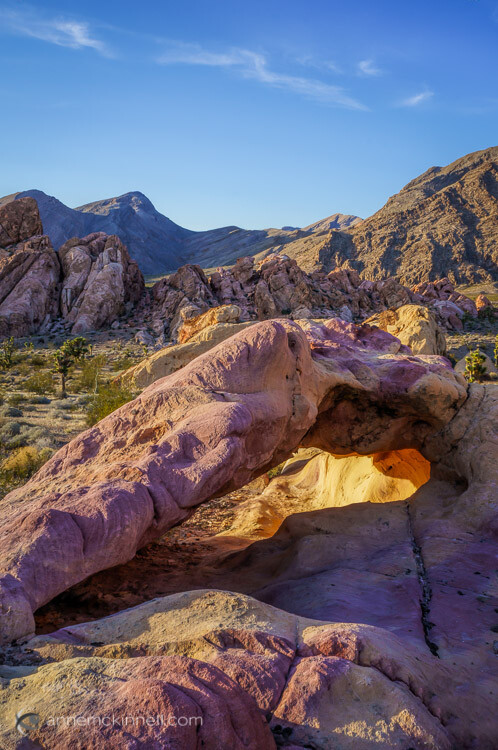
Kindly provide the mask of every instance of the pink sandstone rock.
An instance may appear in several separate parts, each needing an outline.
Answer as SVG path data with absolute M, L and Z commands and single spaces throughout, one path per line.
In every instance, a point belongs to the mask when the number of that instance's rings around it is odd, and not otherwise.
M 275 535 L 221 561 L 213 572 L 210 586 L 228 588 L 243 587 L 263 602 L 222 591 L 192 592 L 154 601 L 93 623 L 72 626 L 6 650 L 15 665 L 2 674 L 9 684 L 0 697 L 0 712 L 12 719 L 13 706 L 45 707 L 76 712 L 107 711 L 112 703 L 125 711 L 172 704 L 176 700 L 187 713 L 193 706 L 183 696 L 219 716 L 219 726 L 211 724 L 203 740 L 252 747 L 343 747 L 365 750 L 372 747 L 495 749 L 498 739 L 494 702 L 496 606 L 491 590 L 496 546 L 496 487 L 498 480 L 498 398 L 494 385 L 466 384 L 441 356 L 415 356 L 384 331 L 335 319 L 322 323 L 276 321 L 257 323 L 179 371 L 153 384 L 139 397 L 62 449 L 22 490 L 9 494 L 0 507 L 5 571 L 1 579 L 4 639 L 29 634 L 33 608 L 94 570 L 118 564 L 169 526 L 187 517 L 195 505 L 235 487 L 282 460 L 298 445 L 319 447 L 338 455 L 371 454 L 405 447 L 418 450 L 431 464 L 431 477 L 410 499 L 382 504 L 358 503 L 288 516 Z M 179 748 L 193 746 L 189 726 L 180 733 L 157 736 L 149 727 L 141 742 L 176 742 Z M 84 739 L 97 747 L 128 746 L 129 736 L 94 733 Z M 250 706 L 258 708 L 272 727 L 273 740 Z M 10 722 L 5 737 L 22 747 Z M 74 731 L 64 734 L 65 745 L 79 742 Z
M 290 455 L 301 441 L 339 454 L 375 452 L 420 445 L 452 419 L 466 393 L 463 377 L 455 374 L 445 358 L 408 356 L 408 350 L 386 332 L 333 319 L 324 325 L 310 324 L 306 335 L 296 323 L 272 321 L 249 327 L 175 373 L 152 384 L 141 395 L 62 448 L 25 486 L 5 497 L 1 503 L 2 576 L 0 583 L 3 610 L 2 635 L 4 642 L 33 631 L 32 612 L 60 592 L 97 571 L 130 560 L 137 549 L 189 516 L 202 501 L 240 486 Z
M 51 245 L 48 237 L 42 235 L 30 238 L 11 248 L 8 254 L 0 258 L 0 337 L 19 337 L 29 335 L 47 327 L 57 314 L 60 268 L 59 260 Z
M 60 304 L 62 317 L 72 323 L 72 333 L 80 333 L 91 330 L 96 330 L 111 324 L 129 307 L 130 310 L 143 294 L 144 288 L 143 277 L 135 261 L 130 259 L 127 249 L 117 237 L 100 232 L 89 235 L 81 239 L 75 238 L 65 243 L 59 250 L 59 256 L 62 266 L 63 278 Z

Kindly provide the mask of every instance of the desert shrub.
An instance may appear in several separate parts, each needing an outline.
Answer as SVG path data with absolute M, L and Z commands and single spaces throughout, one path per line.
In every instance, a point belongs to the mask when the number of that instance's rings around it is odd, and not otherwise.
M 466 366 L 464 374 L 467 379 L 470 383 L 481 380 L 486 375 L 485 360 L 485 355 L 478 349 L 470 350 L 469 354 L 465 357 Z
M 44 427 L 31 425 L 24 423 L 9 421 L 0 427 L 0 445 L 5 449 L 9 451 L 27 446 L 31 446 L 40 449 L 52 446 L 52 441 L 49 433 Z
M 41 354 L 35 353 L 36 354 L 32 354 L 29 358 L 29 361 L 31 366 L 36 368 L 45 366 L 47 365 L 47 361 L 45 357 Z
M 50 404 L 51 400 L 45 396 L 41 395 L 36 395 L 34 396 L 33 396 L 28 399 L 29 403 L 34 404 Z
M 0 427 L 0 445 L 7 447 L 10 440 L 14 437 L 20 434 L 21 430 L 21 423 L 13 421 L 8 421 Z
M 87 425 L 92 426 L 127 402 L 133 399 L 135 395 L 131 390 L 118 384 L 111 383 L 107 383 L 100 386 L 98 391 L 90 400 L 87 410 Z
M 106 364 L 106 358 L 104 354 L 97 354 L 90 359 L 85 361 L 82 366 L 80 374 L 75 383 L 75 387 L 83 391 L 97 391 L 99 386 L 102 371 Z
M 51 403 L 52 407 L 64 410 L 65 411 L 73 411 L 78 409 L 78 404 L 71 400 L 64 400 L 53 400 Z
M 13 406 L 17 406 L 21 403 L 26 401 L 28 399 L 23 394 L 19 393 L 14 393 L 16 394 L 11 394 L 6 400 L 9 405 Z
M 498 335 L 497 333 L 495 340 L 494 351 L 493 350 L 494 357 L 494 361 L 497 368 L 498 366 Z
M 119 371 L 126 370 L 135 365 L 140 358 L 139 356 L 131 356 L 127 355 L 129 356 L 124 356 L 117 359 L 113 362 L 111 369 L 116 372 Z
M 493 307 L 488 307 L 478 310 L 478 318 L 481 320 L 486 321 L 490 323 L 494 323 L 495 319 L 495 313 Z
M 26 391 L 37 394 L 42 395 L 49 393 L 52 394 L 55 392 L 55 387 L 52 373 L 46 371 L 44 372 L 38 372 L 27 378 L 26 379 L 23 384 Z
M 271 479 L 275 478 L 275 477 L 280 475 L 284 467 L 285 463 L 285 461 L 280 464 L 274 467 L 268 471 L 268 477 Z
M 49 449 L 38 450 L 35 446 L 26 446 L 20 448 L 5 459 L 0 466 L 0 481 L 5 482 L 14 480 L 21 481 L 26 481 L 49 459 L 51 452 Z
M 20 409 L 12 406 L 4 406 L 0 411 L 0 415 L 3 417 L 13 418 L 14 417 L 21 417 L 23 413 Z

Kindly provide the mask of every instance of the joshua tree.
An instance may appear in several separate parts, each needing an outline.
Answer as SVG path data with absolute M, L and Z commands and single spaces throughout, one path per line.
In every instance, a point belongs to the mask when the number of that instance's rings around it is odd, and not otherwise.
M 54 352 L 54 372 L 60 374 L 61 378 L 61 398 L 66 398 L 67 395 L 66 390 L 66 379 L 73 362 L 74 357 L 71 353 L 66 341 L 61 347 Z
M 68 352 L 71 357 L 78 361 L 82 361 L 89 350 L 88 344 L 87 340 L 83 337 L 79 336 L 71 340 L 66 341 L 63 345 Z
M 0 367 L 3 369 L 8 369 L 13 366 L 14 358 L 14 354 L 16 347 L 13 337 L 10 337 L 2 342 L 0 346 Z
M 470 383 L 481 380 L 486 373 L 486 367 L 484 366 L 485 360 L 485 355 L 478 349 L 468 351 L 470 352 L 465 358 L 466 365 L 465 376 Z

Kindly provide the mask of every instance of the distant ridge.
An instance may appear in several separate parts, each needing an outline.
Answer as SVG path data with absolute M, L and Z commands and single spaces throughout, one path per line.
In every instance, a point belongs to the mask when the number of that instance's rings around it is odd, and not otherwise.
M 45 232 L 50 236 L 53 245 L 56 249 L 73 236 L 81 237 L 97 231 L 118 235 L 145 274 L 156 275 L 173 271 L 187 262 L 198 263 L 204 267 L 232 264 L 241 255 L 264 254 L 300 236 L 307 236 L 323 230 L 322 223 L 329 221 L 339 228 L 350 226 L 352 221 L 359 221 L 358 217 L 336 214 L 303 230 L 291 228 L 286 229 L 246 230 L 233 226 L 198 232 L 183 228 L 156 210 L 152 203 L 143 193 L 136 191 L 119 196 L 93 202 L 71 209 L 56 198 L 35 189 L 9 195 L 4 201 L 29 196 L 36 199 Z

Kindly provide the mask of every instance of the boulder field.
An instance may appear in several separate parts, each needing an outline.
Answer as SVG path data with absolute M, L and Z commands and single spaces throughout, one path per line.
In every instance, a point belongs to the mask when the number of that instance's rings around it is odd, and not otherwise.
M 59 450 L 25 486 L 7 495 L 0 504 L 0 537 L 3 554 L 0 588 L 1 633 L 6 659 L 1 671 L 0 714 L 3 747 L 22 747 L 25 740 L 15 728 L 16 712 L 33 711 L 40 720 L 29 741 L 50 747 L 301 748 L 495 748 L 498 742 L 495 668 L 498 622 L 493 584 L 498 468 L 498 395 L 496 385 L 467 384 L 443 356 L 415 354 L 387 331 L 334 318 L 320 322 L 277 319 L 248 326 L 173 373 L 153 382 L 143 393 Z M 136 551 L 192 515 L 200 504 L 242 486 L 282 461 L 289 461 L 276 486 L 239 514 L 226 537 L 242 537 L 263 518 L 256 540 L 220 557 L 205 588 L 160 598 L 103 619 L 35 637 L 33 611 L 92 574 L 132 560 Z M 50 722 L 56 716 L 109 716 L 162 715 L 202 720 L 107 726 Z M 292 482 L 287 469 L 301 460 Z
M 81 239 L 71 239 L 55 253 L 48 236 L 44 235 L 36 202 L 33 198 L 25 197 L 0 206 L 0 336 L 22 337 L 50 331 L 55 321 L 59 321 L 73 334 L 109 326 L 123 313 L 131 310 L 143 295 L 144 283 L 141 272 L 118 237 L 98 232 Z

